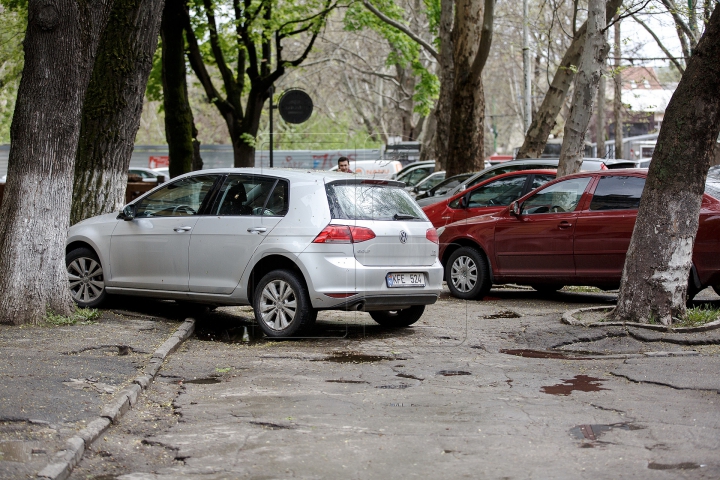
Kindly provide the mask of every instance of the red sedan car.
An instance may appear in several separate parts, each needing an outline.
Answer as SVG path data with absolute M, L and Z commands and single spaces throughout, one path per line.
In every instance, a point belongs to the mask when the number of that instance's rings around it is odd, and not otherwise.
M 558 179 L 525 196 L 499 212 L 455 223 L 440 229 L 440 255 L 449 289 L 454 296 L 465 299 L 482 298 L 494 283 L 512 283 L 529 285 L 540 291 L 555 291 L 566 285 L 585 285 L 609 289 L 618 287 L 635 222 L 637 211 L 647 174 L 647 170 L 618 170 L 612 171 L 585 172 Z M 708 184 L 702 203 L 698 231 L 693 253 L 693 264 L 688 291 L 688 299 L 708 285 L 720 291 L 720 202 L 716 191 Z
M 530 170 L 512 172 L 491 177 L 468 189 L 454 195 L 439 202 L 423 207 L 425 213 L 436 228 L 455 222 L 480 215 L 501 211 L 513 201 L 521 197 L 527 193 L 555 179 L 556 170 Z

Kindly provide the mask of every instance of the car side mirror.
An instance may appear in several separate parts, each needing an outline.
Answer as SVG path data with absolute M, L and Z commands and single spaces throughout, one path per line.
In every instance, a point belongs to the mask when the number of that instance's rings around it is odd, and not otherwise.
M 467 208 L 467 198 L 463 196 L 458 199 L 458 206 L 460 209 L 464 209 Z
M 515 201 L 513 201 L 510 205 L 510 213 L 515 216 L 520 216 L 520 205 Z
M 123 209 L 119 217 L 124 220 L 126 221 L 130 221 L 134 219 L 136 215 L 136 206 L 133 204 L 129 204 L 131 205 L 126 205 Z

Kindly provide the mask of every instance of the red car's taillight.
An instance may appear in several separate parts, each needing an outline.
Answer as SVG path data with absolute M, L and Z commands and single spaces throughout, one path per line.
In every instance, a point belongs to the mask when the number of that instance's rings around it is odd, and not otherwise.
M 437 231 L 435 228 L 431 228 L 426 231 L 426 238 L 430 241 L 434 243 L 439 244 L 439 239 Z
M 360 243 L 375 238 L 375 234 L 371 229 L 364 227 L 353 227 L 342 225 L 329 225 L 321 231 L 313 241 L 313 243 Z
M 608 167 L 603 163 L 601 163 L 600 171 L 601 170 L 608 170 Z

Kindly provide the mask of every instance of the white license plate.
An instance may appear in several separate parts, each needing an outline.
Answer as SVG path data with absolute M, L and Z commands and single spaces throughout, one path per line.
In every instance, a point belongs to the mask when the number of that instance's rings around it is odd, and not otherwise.
M 389 288 L 408 287 L 425 287 L 425 277 L 423 273 L 409 272 L 411 273 L 388 273 L 386 277 L 386 283 Z

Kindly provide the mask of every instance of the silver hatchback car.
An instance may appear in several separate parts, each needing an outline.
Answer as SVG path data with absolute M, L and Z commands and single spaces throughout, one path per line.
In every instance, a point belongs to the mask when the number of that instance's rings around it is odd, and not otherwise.
M 69 229 L 66 260 L 71 294 L 79 306 L 95 307 L 109 295 L 127 294 L 215 305 L 252 305 L 260 328 L 270 337 L 290 336 L 313 324 L 319 310 L 366 310 L 378 324 L 393 327 L 409 326 L 420 318 L 426 305 L 435 303 L 442 289 L 442 266 L 438 259 L 438 235 L 430 222 L 400 182 L 364 178 L 344 173 L 249 169 L 216 169 L 183 175 L 128 204 L 122 212 L 98 216 L 79 223 Z

